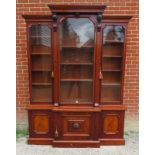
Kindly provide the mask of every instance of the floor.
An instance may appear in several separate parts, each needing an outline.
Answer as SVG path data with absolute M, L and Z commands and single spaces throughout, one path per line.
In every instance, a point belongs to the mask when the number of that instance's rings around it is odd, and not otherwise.
M 53 148 L 52 146 L 42 145 L 28 145 L 26 141 L 28 139 L 25 137 L 17 139 L 16 148 L 16 155 L 138 155 L 139 145 L 138 123 L 138 117 L 129 117 L 131 118 L 126 118 L 125 125 L 125 136 L 126 144 L 123 146 L 103 146 L 99 148 Z

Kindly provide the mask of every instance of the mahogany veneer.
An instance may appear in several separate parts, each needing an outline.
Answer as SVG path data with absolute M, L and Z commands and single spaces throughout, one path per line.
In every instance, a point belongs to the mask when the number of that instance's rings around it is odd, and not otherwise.
M 99 147 L 102 145 L 124 145 L 125 141 L 123 137 L 124 127 L 124 115 L 127 108 L 123 103 L 123 91 L 125 68 L 125 60 L 127 23 L 131 17 L 127 16 L 102 16 L 106 5 L 49 5 L 52 13 L 51 15 L 23 15 L 27 23 L 28 53 L 29 62 L 30 96 L 30 103 L 27 107 L 29 120 L 29 133 L 28 144 L 38 144 L 51 145 L 55 147 Z

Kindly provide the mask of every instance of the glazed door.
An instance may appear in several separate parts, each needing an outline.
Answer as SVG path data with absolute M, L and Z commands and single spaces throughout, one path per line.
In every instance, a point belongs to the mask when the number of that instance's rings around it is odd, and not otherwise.
M 51 103 L 52 101 L 52 92 L 53 81 L 51 76 L 53 69 L 53 64 L 51 50 L 51 30 L 49 25 L 45 23 L 35 23 L 29 26 L 29 37 L 28 35 L 29 41 L 29 57 L 30 55 L 29 62 L 29 67 L 31 68 L 30 73 L 30 88 L 31 102 L 34 103 Z
M 101 83 L 101 104 L 120 104 L 122 100 L 122 88 L 124 72 L 124 57 L 123 59 L 125 48 L 125 30 L 124 26 L 120 24 L 113 23 L 111 24 L 106 24 L 103 29 L 103 34 L 102 53 L 102 62 L 101 60 L 102 67 L 101 65 L 102 71 L 102 75 L 103 77 Z
M 59 55 L 60 62 L 59 66 L 60 74 L 60 97 L 59 99 L 61 104 L 92 104 L 93 100 L 93 90 L 94 86 L 93 85 L 94 63 L 94 25 L 92 21 L 90 19 L 86 18 L 66 18 L 61 21 L 59 29 L 59 45 L 60 57 Z

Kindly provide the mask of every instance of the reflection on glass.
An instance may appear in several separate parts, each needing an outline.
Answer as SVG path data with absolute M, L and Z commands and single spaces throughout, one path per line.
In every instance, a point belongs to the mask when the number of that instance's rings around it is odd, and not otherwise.
M 102 72 L 103 78 L 101 84 L 101 102 L 116 102 L 120 101 L 121 97 L 121 90 L 122 66 L 122 55 L 124 47 L 124 37 L 125 31 L 123 27 L 124 26 L 114 25 L 108 25 L 110 26 L 106 26 L 103 31 L 103 44 L 102 63 Z
M 72 18 L 68 18 L 64 20 L 63 20 L 62 24 L 60 28 L 60 33 L 61 31 L 60 38 L 60 42 L 61 46 L 66 45 L 66 46 L 68 45 L 79 48 L 83 46 L 84 47 L 89 46 L 93 46 L 94 36 L 94 28 L 93 23 L 88 19 L 84 18 L 76 19 Z
M 35 25 L 31 27 L 30 30 L 30 37 L 31 45 L 40 45 L 48 47 L 50 47 L 50 30 L 48 26 L 46 25 Z
M 124 42 L 124 30 L 123 26 L 118 26 L 112 25 L 110 26 L 106 26 L 104 29 L 104 35 L 103 33 L 104 37 L 104 41 L 112 40 L 115 41 Z
M 64 20 L 63 20 L 60 26 L 60 63 L 60 79 L 61 83 L 60 88 L 60 93 L 61 91 L 60 98 L 61 102 L 66 103 L 90 103 L 92 100 L 93 80 L 93 73 L 94 41 L 94 26 L 92 22 L 88 19 L 86 18 L 80 18 L 76 19 L 72 18 L 68 18 Z
M 50 51 L 50 44 L 51 40 L 50 35 L 50 30 L 48 26 L 47 25 L 43 25 L 39 24 L 37 25 L 33 25 L 30 29 L 30 41 L 31 59 L 31 63 L 32 69 L 31 73 L 32 85 L 31 101 L 34 102 L 51 102 L 52 98 L 51 77 L 50 79 L 51 67 L 51 61 L 50 56 L 51 58 Z

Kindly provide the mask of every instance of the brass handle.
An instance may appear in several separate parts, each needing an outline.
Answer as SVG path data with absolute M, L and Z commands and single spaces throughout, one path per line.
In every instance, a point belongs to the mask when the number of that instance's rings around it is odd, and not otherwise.
M 55 136 L 56 138 L 59 137 L 59 134 L 56 126 L 55 132 Z
M 100 70 L 100 77 L 99 77 L 102 81 L 103 77 L 102 72 Z
M 54 78 L 54 72 L 52 70 L 51 74 L 51 78 Z

